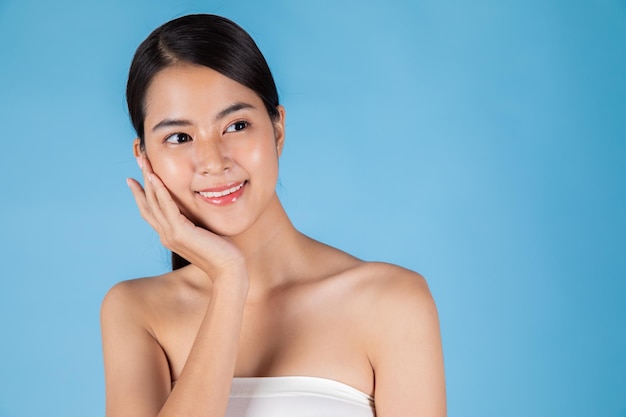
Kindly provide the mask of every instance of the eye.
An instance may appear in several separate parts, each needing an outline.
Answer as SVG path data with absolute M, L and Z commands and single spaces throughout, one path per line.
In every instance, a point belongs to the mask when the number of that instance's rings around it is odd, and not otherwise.
M 225 131 L 227 133 L 237 132 L 243 130 L 249 126 L 249 123 L 245 121 L 237 121 L 228 126 Z
M 164 142 L 169 143 L 176 144 L 180 144 L 188 142 L 192 140 L 191 136 L 185 133 L 176 133 L 166 138 Z

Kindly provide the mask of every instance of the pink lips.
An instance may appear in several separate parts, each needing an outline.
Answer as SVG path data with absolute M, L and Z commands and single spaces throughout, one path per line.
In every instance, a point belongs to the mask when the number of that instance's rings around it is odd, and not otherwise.
M 235 202 L 240 198 L 244 191 L 247 181 L 240 183 L 236 183 L 214 188 L 206 189 L 197 192 L 198 195 L 205 201 L 212 204 L 220 206 L 231 204 Z

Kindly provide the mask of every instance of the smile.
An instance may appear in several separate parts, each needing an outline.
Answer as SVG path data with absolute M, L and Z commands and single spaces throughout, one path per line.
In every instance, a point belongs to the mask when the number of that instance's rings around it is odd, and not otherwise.
M 242 189 L 246 182 L 244 182 L 226 189 L 218 191 L 197 191 L 203 197 L 213 199 L 227 196 L 236 192 Z

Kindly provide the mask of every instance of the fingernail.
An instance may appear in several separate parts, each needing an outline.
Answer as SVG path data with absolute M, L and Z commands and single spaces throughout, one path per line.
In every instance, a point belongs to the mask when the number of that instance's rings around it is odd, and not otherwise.
M 141 156 L 137 156 L 136 159 L 138 165 L 140 169 L 143 169 L 143 163 L 142 158 Z
M 148 173 L 148 179 L 150 183 L 153 183 L 153 175 L 152 173 Z
M 130 178 L 126 178 L 126 183 L 129 188 L 131 187 L 131 183 L 130 180 L 131 182 Z

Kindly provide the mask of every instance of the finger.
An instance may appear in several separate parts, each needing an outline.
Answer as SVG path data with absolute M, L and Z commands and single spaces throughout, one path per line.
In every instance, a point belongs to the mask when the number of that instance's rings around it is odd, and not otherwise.
M 167 221 L 173 225 L 178 224 L 182 221 L 184 223 L 186 219 L 182 214 L 178 206 L 172 197 L 170 192 L 157 175 L 151 172 L 149 175 L 152 188 L 160 209 Z
M 174 246 L 178 246 L 181 235 L 187 235 L 189 228 L 193 229 L 195 225 L 183 215 L 164 183 L 152 169 L 150 162 L 144 157 L 141 163 L 145 178 L 146 200 L 155 221 L 158 226 L 155 227 L 161 238 L 162 243 L 167 247 L 174 250 Z
M 160 236 L 163 244 L 171 249 L 172 243 L 176 241 L 175 237 L 187 221 L 191 224 L 187 218 L 182 215 L 178 207 L 170 195 L 169 191 L 154 171 L 148 159 L 144 156 L 142 160 L 142 166 L 145 178 L 146 198 L 156 224 L 155 228 Z
M 168 189 L 153 170 L 151 164 L 147 158 L 143 158 L 142 164 L 144 167 L 146 173 L 148 185 L 159 207 L 164 214 L 171 219 L 176 219 L 181 214 L 178 206 L 173 199 Z
M 188 235 L 185 231 L 187 226 L 192 225 L 190 221 L 185 217 L 181 213 L 164 184 L 154 172 L 147 172 L 146 175 L 152 196 L 155 201 L 151 203 L 153 210 L 153 216 L 158 226 L 157 231 L 164 246 L 178 253 L 180 252 L 181 244 L 185 245 L 184 241 Z
M 142 172 L 142 174 L 144 181 L 144 187 L 146 198 L 149 204 L 156 202 L 150 180 L 150 173 L 152 173 L 152 168 L 147 158 L 143 156 L 139 156 L 137 159 Z
M 161 212 L 161 208 L 155 194 L 153 185 L 150 177 L 154 174 L 151 166 L 148 160 L 145 156 L 139 156 L 138 161 L 141 168 L 144 179 L 144 190 L 147 207 L 149 208 L 152 216 L 158 226 L 154 228 L 161 234 L 161 228 L 165 223 Z
M 147 202 L 144 190 L 140 184 L 135 180 L 131 178 L 127 178 L 127 184 L 129 187 L 137 205 L 141 216 L 155 229 L 155 221 L 152 215 L 152 212 Z

